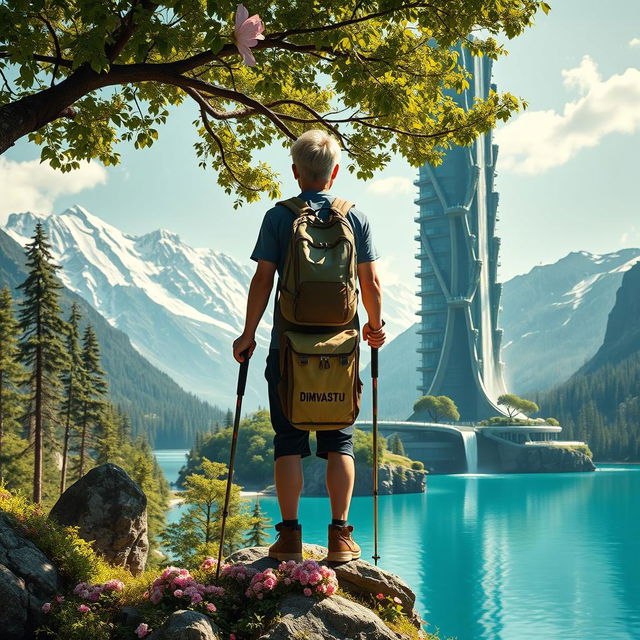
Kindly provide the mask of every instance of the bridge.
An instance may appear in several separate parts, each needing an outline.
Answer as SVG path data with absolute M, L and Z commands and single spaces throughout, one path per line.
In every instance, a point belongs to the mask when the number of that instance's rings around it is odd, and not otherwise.
M 585 443 L 574 441 L 559 441 L 556 436 L 563 430 L 560 426 L 543 424 L 529 425 L 484 425 L 382 420 L 378 422 L 379 433 L 386 438 L 396 433 L 401 439 L 408 457 L 423 462 L 426 469 L 432 473 L 496 473 L 512 471 L 511 464 L 515 455 L 523 447 L 557 445 L 579 445 Z M 361 420 L 356 423 L 356 427 L 364 431 L 372 431 L 372 420 Z

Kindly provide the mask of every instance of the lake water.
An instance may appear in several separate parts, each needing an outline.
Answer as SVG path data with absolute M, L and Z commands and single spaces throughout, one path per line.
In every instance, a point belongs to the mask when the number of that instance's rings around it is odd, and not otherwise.
M 426 493 L 380 497 L 379 566 L 400 575 L 417 593 L 417 606 L 432 633 L 438 631 L 442 640 L 452 636 L 464 640 L 640 640 L 640 465 L 603 464 L 593 473 L 483 475 L 474 474 L 428 476 Z M 330 516 L 327 498 L 302 498 L 300 510 L 304 541 L 326 545 L 326 531 Z M 354 497 L 349 520 L 355 525 L 354 536 L 363 549 L 363 558 L 370 560 L 373 552 L 373 505 L 371 497 Z M 175 479 L 186 454 L 181 451 L 155 452 L 170 481 Z M 261 506 L 276 523 L 280 519 L 275 497 L 260 497 Z M 169 513 L 172 521 L 179 517 L 179 508 Z

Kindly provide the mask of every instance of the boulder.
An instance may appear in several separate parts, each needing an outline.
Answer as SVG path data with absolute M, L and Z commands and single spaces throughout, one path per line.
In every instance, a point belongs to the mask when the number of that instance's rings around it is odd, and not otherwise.
M 30 637 L 35 628 L 42 622 L 44 615 L 41 610 L 42 604 L 52 600 L 62 587 L 62 582 L 57 570 L 45 555 L 13 525 L 9 515 L 0 513 L 0 627 L 2 640 L 23 640 Z
M 521 448 L 515 460 L 515 470 L 520 473 L 573 472 L 595 471 L 596 467 L 591 458 L 582 452 L 571 448 L 554 445 L 529 445 Z
M 283 599 L 279 608 L 279 619 L 259 640 L 289 640 L 299 638 L 306 640 L 397 640 L 406 636 L 399 635 L 386 626 L 378 616 L 369 609 L 357 603 L 336 595 L 319 600 L 299 594 L 290 594 Z
M 93 469 L 66 490 L 60 497 L 50 512 L 50 517 L 63 525 L 79 526 L 79 536 L 88 541 L 93 541 L 94 548 L 103 555 L 110 564 L 127 568 L 135 575 L 141 574 L 145 568 L 148 552 L 147 517 L 147 498 L 141 489 L 127 474 L 122 468 L 113 464 L 103 464 Z
M 180 610 L 173 613 L 163 627 L 148 636 L 148 640 L 221 640 L 222 634 L 217 626 L 210 618 L 198 612 L 189 610 Z
M 309 544 L 303 544 L 303 552 L 306 557 L 311 557 L 322 564 L 326 564 L 334 570 L 340 586 L 343 590 L 356 594 L 374 594 L 383 593 L 392 597 L 397 597 L 401 600 L 404 611 L 410 616 L 416 617 L 414 610 L 415 600 L 415 594 L 405 582 L 396 575 L 379 568 L 362 559 L 356 560 L 346 563 L 328 563 L 324 560 L 327 554 L 327 549 L 319 545 Z M 227 562 L 248 564 L 261 571 L 269 567 L 276 568 L 280 562 L 267 556 L 268 547 L 251 547 L 236 551 L 227 558 Z
M 425 491 L 426 485 L 426 471 L 410 469 L 394 464 L 380 464 L 378 471 L 378 489 L 379 495 L 384 495 L 404 493 L 421 493 Z M 314 460 L 305 466 L 304 486 L 303 493 L 307 496 L 327 496 L 323 463 Z M 356 474 L 353 495 L 372 495 L 373 487 L 373 477 L 372 468 L 358 464 L 356 468 Z

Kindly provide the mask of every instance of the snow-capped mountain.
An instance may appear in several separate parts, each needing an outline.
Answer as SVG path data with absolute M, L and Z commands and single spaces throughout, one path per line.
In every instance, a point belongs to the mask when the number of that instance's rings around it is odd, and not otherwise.
M 611 253 L 599 255 L 583 251 L 570 253 L 554 264 L 534 267 L 529 273 L 512 278 L 503 285 L 503 310 L 499 321 L 504 330 L 502 358 L 505 363 L 507 385 L 514 393 L 527 393 L 546 389 L 565 380 L 593 356 L 603 342 L 609 313 L 613 307 L 623 276 L 640 258 L 640 248 L 630 248 Z
M 5 231 L 22 245 L 29 241 L 38 220 L 42 221 L 49 236 L 55 261 L 63 267 L 59 274 L 65 285 L 88 301 L 113 325 L 126 333 L 134 346 L 142 355 L 189 391 L 221 406 L 231 406 L 234 401 L 236 369 L 231 354 L 231 343 L 242 331 L 248 287 L 255 266 L 242 264 L 220 251 L 189 247 L 175 233 L 162 229 L 139 236 L 124 233 L 90 213 L 83 206 L 76 205 L 59 214 L 42 215 L 29 212 L 10 214 Z M 396 285 L 385 292 L 385 316 L 390 337 L 397 335 L 413 322 L 416 302 L 413 292 L 403 285 Z M 246 403 L 247 409 L 266 404 L 266 387 L 263 376 L 265 351 L 268 347 L 271 318 L 270 304 L 258 334 L 257 366 L 250 367 Z
M 640 260 L 640 249 L 626 249 L 599 256 L 584 251 L 571 253 L 555 263 L 536 267 L 526 274 L 514 277 L 503 285 L 502 306 L 499 322 L 504 331 L 502 359 L 505 363 L 505 375 L 509 392 L 526 395 L 551 388 L 567 379 L 597 352 L 604 339 L 608 315 L 613 307 L 624 273 Z M 379 412 L 382 419 L 407 419 L 418 394 L 419 375 L 417 371 L 419 339 L 417 323 L 384 348 L 380 353 Z M 366 387 L 361 403 L 363 416 L 370 416 L 370 396 Z M 362 375 L 364 381 L 370 374 L 366 368 Z

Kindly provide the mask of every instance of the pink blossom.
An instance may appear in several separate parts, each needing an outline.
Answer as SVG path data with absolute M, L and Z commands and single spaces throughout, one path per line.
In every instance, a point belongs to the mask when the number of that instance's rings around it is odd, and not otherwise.
M 381 600 L 385 598 L 385 595 L 382 593 L 378 593 L 376 596 L 377 599 Z
M 397 604 L 401 604 L 402 602 L 400 598 L 396 596 L 396 597 L 393 598 L 393 601 Z
M 104 590 L 109 590 L 113 591 L 120 592 L 124 589 L 124 583 L 117 579 L 112 579 L 103 585 Z
M 101 595 L 99 591 L 94 591 L 90 593 L 88 599 L 92 602 L 96 602 L 99 600 L 100 596 Z
M 58 604 L 62 604 L 65 600 L 65 597 L 61 595 L 57 595 L 55 598 L 55 599 Z
M 312 591 L 309 587 L 305 587 L 305 588 L 303 591 L 304 595 L 306 596 L 310 596 L 312 595 Z
M 276 586 L 277 582 L 275 578 L 269 577 L 264 581 L 264 586 L 267 590 L 271 590 Z
M 147 623 L 140 623 L 136 629 L 135 632 L 137 634 L 138 638 L 143 638 L 150 633 L 151 629 L 148 627 Z
M 218 609 L 217 608 L 215 605 L 216 604 L 210 603 L 210 602 L 206 604 L 206 609 L 210 612 L 214 612 Z
M 328 595 L 332 595 L 334 592 L 335 594 L 336 589 L 335 585 L 332 583 L 330 583 L 326 585 L 326 594 Z
M 47 602 L 43 604 L 41 608 L 42 612 L 46 613 L 50 613 L 49 612 L 51 608 L 51 603 L 49 602 Z
M 314 585 L 321 581 L 322 580 L 322 576 L 320 572 L 319 571 L 315 571 L 310 574 L 309 579 L 310 584 Z
M 264 25 L 258 14 L 250 16 L 247 9 L 242 4 L 238 4 L 235 19 L 234 41 L 239 52 L 247 66 L 255 66 L 256 62 L 250 48 L 256 46 L 258 40 L 264 40 L 262 33 L 264 30 Z
M 179 598 L 183 596 L 183 591 L 180 589 L 176 589 L 173 594 L 175 597 Z
M 154 589 L 150 598 L 150 599 L 153 604 L 157 604 L 161 601 L 163 596 L 162 591 L 158 589 Z
M 236 638 L 235 634 L 231 633 L 229 635 L 229 640 L 236 640 Z
M 193 604 L 197 604 L 203 601 L 203 597 L 198 593 L 196 593 L 191 596 L 191 603 Z
M 90 608 L 86 605 L 82 604 L 77 607 L 77 610 L 82 613 L 86 613 L 90 611 Z

